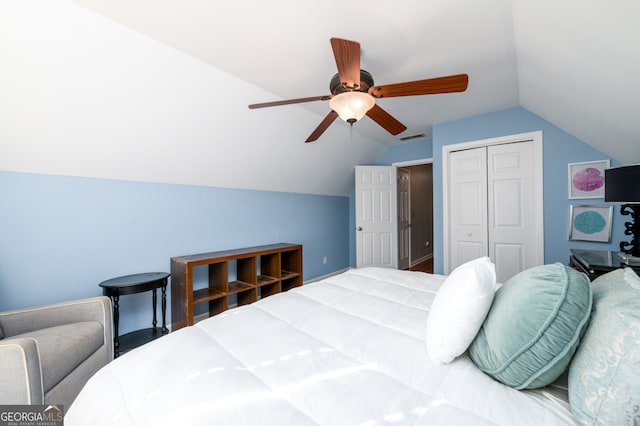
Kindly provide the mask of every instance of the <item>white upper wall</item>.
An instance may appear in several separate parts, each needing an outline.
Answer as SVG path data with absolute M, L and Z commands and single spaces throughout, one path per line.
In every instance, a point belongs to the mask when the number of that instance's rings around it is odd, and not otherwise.
M 205 63 L 115 23 L 73 3 L 57 0 L 21 0 L 0 2 L 0 55 L 2 62 L 0 69 L 0 170 L 239 188 L 347 196 L 352 186 L 352 177 L 333 170 L 351 169 L 354 164 L 373 161 L 384 147 L 364 141 L 356 135 L 350 140 L 348 126 L 332 126 L 322 144 L 306 144 L 286 130 L 289 121 L 302 122 L 312 130 L 321 118 L 303 108 L 290 108 L 285 116 L 276 110 L 266 110 L 259 115 L 246 106 L 257 99 L 274 98 L 271 94 Z M 332 156 L 336 144 L 341 144 L 341 157 Z
M 640 2 L 633 0 L 535 0 L 513 0 L 515 42 L 517 54 L 520 105 L 625 164 L 640 162 L 640 126 L 638 100 L 640 92 Z
M 336 0 L 308 3 L 295 0 L 209 2 L 198 0 L 1 0 L 0 13 L 0 170 L 5 170 L 332 195 L 347 195 L 353 190 L 353 165 L 372 163 L 386 147 L 399 143 L 398 137 L 431 132 L 431 125 L 517 106 L 524 107 L 622 163 L 640 162 L 640 121 L 636 118 L 640 93 L 640 58 L 638 54 L 640 3 L 633 0 L 482 0 L 405 0 L 392 5 L 383 0 L 345 2 Z M 313 144 L 303 142 L 329 111 L 327 101 L 249 111 L 249 103 L 329 94 L 328 83 L 336 68 L 329 42 L 332 35 L 362 42 L 362 67 L 372 73 L 378 85 L 466 72 L 470 75 L 469 88 L 465 93 L 381 99 L 376 102 L 409 128 L 394 138 L 366 117 L 351 128 L 339 119 Z

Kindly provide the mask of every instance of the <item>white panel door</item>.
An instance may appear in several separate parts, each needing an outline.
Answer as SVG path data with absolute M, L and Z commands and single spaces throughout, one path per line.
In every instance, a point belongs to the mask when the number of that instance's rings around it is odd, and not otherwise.
M 409 269 L 411 265 L 410 251 L 411 245 L 411 217 L 410 194 L 410 173 L 408 169 L 397 169 L 397 179 L 398 183 L 397 187 L 398 207 L 398 269 Z
M 486 147 L 451 152 L 449 159 L 449 183 L 450 238 L 449 251 L 450 271 L 469 260 L 488 255 L 487 192 Z
M 397 245 L 397 198 L 396 167 L 390 166 L 356 166 L 355 174 L 356 252 L 356 264 L 357 268 L 373 266 L 392 268 L 396 269 L 398 264 Z
M 491 146 L 487 148 L 488 197 L 489 255 L 496 265 L 497 280 L 503 283 L 517 273 L 538 264 L 538 259 L 536 251 L 537 239 L 542 236 L 542 230 L 536 229 L 536 197 L 533 162 L 534 154 L 532 141 Z

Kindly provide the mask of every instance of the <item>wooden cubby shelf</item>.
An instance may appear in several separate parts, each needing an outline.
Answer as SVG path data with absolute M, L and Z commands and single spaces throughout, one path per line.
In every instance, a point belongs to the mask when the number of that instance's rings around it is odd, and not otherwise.
M 269 245 L 175 257 L 171 258 L 171 314 L 173 331 L 194 324 L 194 305 L 208 303 L 208 312 L 210 317 L 229 309 L 229 298 L 234 296 L 238 306 L 251 303 L 261 298 L 294 288 L 302 285 L 302 246 L 296 244 L 281 243 Z M 208 287 L 194 290 L 194 267 L 208 267 Z

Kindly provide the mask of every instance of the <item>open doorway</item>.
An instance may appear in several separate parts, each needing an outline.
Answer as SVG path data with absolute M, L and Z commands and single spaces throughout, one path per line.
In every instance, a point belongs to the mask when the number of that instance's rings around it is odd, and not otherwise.
M 433 169 L 431 160 L 423 160 L 423 162 L 399 163 L 393 165 L 400 169 L 407 170 L 409 174 L 409 231 L 410 235 L 408 247 L 409 251 L 409 260 L 407 269 L 433 273 L 433 255 L 434 251 L 433 242 Z
M 355 264 L 357 268 L 373 266 L 398 269 L 401 262 L 400 244 L 408 239 L 412 240 L 407 249 L 410 253 L 402 268 L 427 272 L 433 272 L 433 172 L 431 159 L 422 159 L 382 166 L 355 166 L 354 222 L 355 252 Z M 413 169 L 413 183 L 409 196 L 411 204 L 408 215 L 415 225 L 408 238 L 400 241 L 399 198 L 399 194 L 402 190 L 398 177 L 403 172 Z M 427 167 L 413 167 L 426 165 Z

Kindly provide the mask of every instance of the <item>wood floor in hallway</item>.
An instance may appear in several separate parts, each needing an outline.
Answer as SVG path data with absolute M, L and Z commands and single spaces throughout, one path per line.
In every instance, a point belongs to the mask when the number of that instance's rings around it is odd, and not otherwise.
M 418 271 L 430 273 L 433 273 L 433 257 L 430 258 L 417 264 L 410 268 L 411 271 Z

